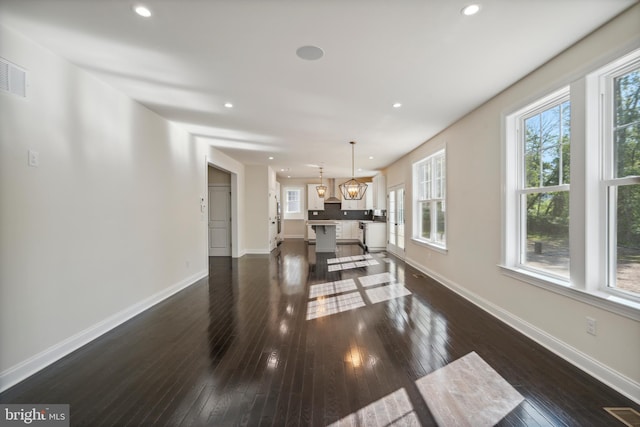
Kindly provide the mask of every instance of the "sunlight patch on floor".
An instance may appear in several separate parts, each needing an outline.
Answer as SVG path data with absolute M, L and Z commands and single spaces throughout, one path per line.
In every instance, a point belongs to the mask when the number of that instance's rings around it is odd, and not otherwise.
M 366 306 L 359 292 L 352 292 L 332 297 L 319 297 L 318 299 L 308 302 L 307 307 L 307 313 L 306 320 L 314 319 Z
M 358 280 L 362 286 L 367 287 L 385 283 L 390 283 L 395 281 L 394 277 L 388 272 L 376 274 L 360 277 L 359 276 Z
M 348 256 L 336 258 L 331 258 L 327 260 L 327 264 L 345 263 L 347 262 L 358 261 L 369 260 L 374 258 L 371 254 L 366 254 L 362 255 Z
M 378 260 L 370 259 L 368 260 L 356 261 L 352 262 L 348 262 L 340 264 L 336 263 L 330 264 L 328 266 L 328 272 L 338 271 L 356 268 L 378 265 L 379 264 Z
M 374 304 L 410 295 L 412 293 L 401 283 L 395 283 L 395 278 L 388 272 L 358 277 L 359 287 L 354 279 L 348 279 L 318 284 L 310 286 L 308 299 L 306 320 L 311 320 Z M 329 271 L 333 271 L 332 268 L 338 269 L 355 268 L 359 262 L 369 265 L 379 264 L 370 254 L 348 257 L 334 258 L 327 260 Z M 364 302 L 359 286 L 366 293 L 369 303 Z M 363 259 L 357 262 L 353 259 Z M 348 262 L 340 264 L 343 260 Z
M 508 414 L 524 400 L 523 396 L 519 393 L 475 352 L 471 352 L 463 357 L 447 365 L 416 381 L 416 385 L 439 426 L 465 426 L 474 427 L 493 426 Z
M 373 304 L 409 295 L 412 293 L 400 283 L 395 283 L 389 285 L 366 290 L 366 294 L 369 301 Z
M 316 298 L 320 296 L 327 296 L 336 294 L 344 292 L 352 291 L 357 289 L 355 281 L 352 278 L 343 280 L 315 285 L 312 285 L 310 288 L 309 298 Z
M 350 426 L 419 426 L 421 425 L 416 415 L 406 390 L 402 388 L 379 399 L 351 414 L 329 425 L 329 427 Z

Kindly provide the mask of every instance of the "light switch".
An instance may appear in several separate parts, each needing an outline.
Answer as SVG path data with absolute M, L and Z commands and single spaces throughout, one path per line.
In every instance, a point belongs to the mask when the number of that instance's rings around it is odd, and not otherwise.
M 39 153 L 36 151 L 32 150 L 28 150 L 28 165 L 31 167 L 38 167 L 39 165 Z

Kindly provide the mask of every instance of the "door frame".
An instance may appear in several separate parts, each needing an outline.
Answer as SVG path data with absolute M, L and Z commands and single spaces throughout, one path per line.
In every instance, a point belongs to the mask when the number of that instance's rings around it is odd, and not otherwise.
M 389 252 L 402 259 L 405 257 L 406 243 L 406 192 L 403 184 L 402 184 L 387 188 L 387 210 L 388 208 L 387 217 L 387 249 Z M 390 240 L 391 226 L 389 211 L 390 205 L 390 193 L 398 191 L 402 191 L 403 195 L 402 200 L 402 209 L 404 213 L 404 220 L 403 224 L 405 227 L 405 232 L 403 235 L 403 243 L 402 247 L 396 244 L 391 244 Z M 398 211 L 397 205 L 398 206 L 397 198 L 396 196 L 395 207 L 396 216 Z M 394 225 L 395 227 L 397 224 L 397 219 Z M 397 229 L 396 231 L 396 237 L 397 235 Z
M 219 165 L 205 157 L 205 194 L 207 210 L 202 213 L 204 217 L 203 220 L 205 223 L 205 253 L 208 260 L 209 246 L 208 210 L 209 202 L 208 198 L 209 176 L 209 166 L 230 174 L 231 182 L 231 258 L 238 258 L 245 254 L 240 253 L 239 237 L 240 228 L 238 201 L 238 175 L 235 173 Z

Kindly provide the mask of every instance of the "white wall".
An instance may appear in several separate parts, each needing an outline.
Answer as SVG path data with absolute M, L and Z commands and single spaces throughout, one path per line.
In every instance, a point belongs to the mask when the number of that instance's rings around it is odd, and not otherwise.
M 207 161 L 233 172 L 239 189 L 237 207 L 243 209 L 244 188 L 243 166 L 219 152 L 192 138 L 186 132 L 62 59 L 8 29 L 0 28 L 0 56 L 28 70 L 27 99 L 0 92 L 0 299 L 0 390 L 7 387 L 142 310 L 207 274 L 207 213 L 201 213 L 199 199 L 207 193 Z M 40 167 L 27 166 L 27 152 L 30 148 L 40 153 Z M 235 231 L 243 251 L 244 239 L 241 228 Z
M 245 245 L 247 253 L 269 253 L 269 208 L 268 204 L 269 184 L 269 167 L 262 165 L 246 165 L 245 168 L 245 233 Z
M 501 274 L 498 265 L 501 261 L 501 167 L 502 115 L 519 105 L 578 77 L 591 67 L 634 45 L 640 47 L 640 5 L 628 12 L 454 124 L 444 131 L 392 165 L 386 171 L 388 187 L 405 184 L 408 204 L 412 201 L 411 164 L 423 158 L 432 146 L 442 143 L 447 145 L 447 174 L 448 208 L 447 227 L 448 253 L 443 255 L 407 240 L 406 261 L 429 273 L 497 316 L 502 318 L 547 346 L 640 402 L 640 325 L 638 321 L 513 279 Z M 598 336 L 588 335 L 585 330 L 585 316 L 595 317 L 598 322 Z M 407 236 L 411 236 L 412 211 L 407 204 Z

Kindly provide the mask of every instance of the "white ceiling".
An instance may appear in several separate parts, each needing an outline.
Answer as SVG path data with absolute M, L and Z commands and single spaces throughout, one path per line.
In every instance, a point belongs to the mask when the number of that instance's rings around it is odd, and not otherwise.
M 132 12 L 133 2 L 122 0 L 1 0 L 0 22 L 77 64 L 173 122 L 181 123 L 188 131 L 245 164 L 270 164 L 280 176 L 317 177 L 317 166 L 323 163 L 326 177 L 351 176 L 351 148 L 348 141 L 356 140 L 356 176 L 371 176 L 417 146 L 633 4 L 636 0 L 480 0 L 481 12 L 470 18 L 459 13 L 467 0 L 145 0 L 154 15 L 145 20 Z M 307 45 L 321 46 L 326 55 L 317 61 L 305 61 L 296 56 L 297 48 Z M 234 104 L 232 110 L 224 107 L 226 101 Z M 396 102 L 402 103 L 401 109 L 391 107 Z

